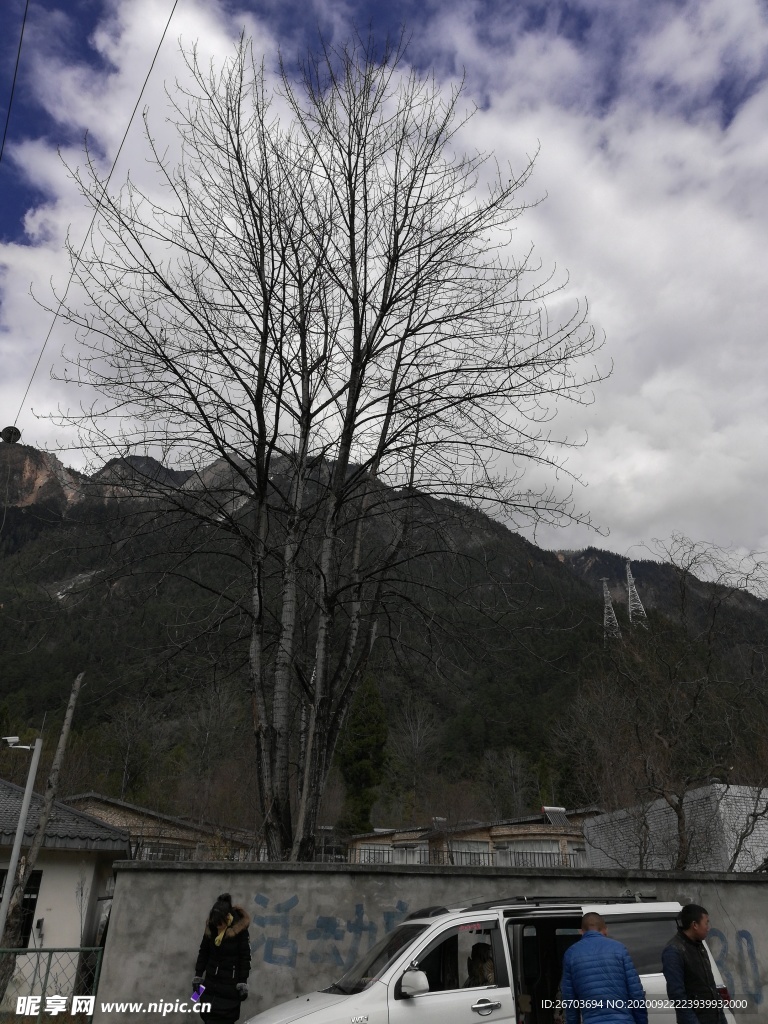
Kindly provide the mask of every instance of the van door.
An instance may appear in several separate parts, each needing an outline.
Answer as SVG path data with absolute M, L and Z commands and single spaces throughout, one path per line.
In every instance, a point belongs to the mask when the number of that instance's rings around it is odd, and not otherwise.
M 564 1016 L 556 1007 L 562 973 L 562 959 L 567 948 L 580 938 L 580 917 L 555 917 L 543 916 L 535 918 L 527 917 L 523 920 L 509 920 L 506 925 L 514 972 L 513 984 L 518 1014 L 518 1024 L 562 1024 Z
M 484 1018 L 492 1022 L 515 1022 L 515 1009 L 499 920 L 494 917 L 477 919 L 445 928 L 413 953 L 414 959 L 429 981 L 429 991 L 410 997 L 403 997 L 401 990 L 401 973 L 389 983 L 389 1024 L 473 1024 Z
M 667 997 L 666 981 L 662 972 L 661 955 L 665 945 L 676 933 L 675 915 L 606 915 L 608 936 L 626 945 L 639 976 L 649 1005 L 649 1024 L 674 1024 L 674 1014 L 663 1008 Z

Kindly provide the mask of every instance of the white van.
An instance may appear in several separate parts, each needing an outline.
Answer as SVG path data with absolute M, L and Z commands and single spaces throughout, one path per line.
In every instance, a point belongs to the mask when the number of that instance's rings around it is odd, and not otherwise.
M 379 942 L 357 964 L 327 990 L 297 997 L 251 1018 L 246 1024 L 370 1024 L 470 1024 L 479 1017 L 514 1024 L 561 1024 L 564 1015 L 557 1005 L 564 952 L 580 935 L 580 920 L 585 913 L 595 911 L 607 919 L 609 936 L 626 944 L 641 978 L 649 1008 L 650 1024 L 674 1024 L 674 1012 L 664 1007 L 666 988 L 661 968 L 661 951 L 677 929 L 675 920 L 681 909 L 680 903 L 630 900 L 573 900 L 534 898 L 486 902 L 458 908 L 434 907 L 415 912 Z M 730 998 L 709 950 L 715 980 L 724 999 Z M 735 1024 L 731 1011 L 726 1009 L 727 1024 Z

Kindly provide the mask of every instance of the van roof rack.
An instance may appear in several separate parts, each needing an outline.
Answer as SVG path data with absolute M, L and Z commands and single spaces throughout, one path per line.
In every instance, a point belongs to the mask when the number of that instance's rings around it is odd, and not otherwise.
M 408 914 L 404 919 L 406 921 L 417 919 L 441 916 L 444 914 L 449 913 L 449 908 L 442 906 L 431 906 L 424 908 L 418 909 Z
M 535 907 L 551 905 L 606 904 L 631 904 L 641 902 L 652 902 L 658 898 L 654 895 L 647 895 L 635 894 L 612 897 L 603 895 L 597 896 L 578 895 L 574 896 L 516 896 L 496 899 L 475 903 L 462 909 L 462 913 L 471 913 L 480 909 L 490 909 L 510 905 Z

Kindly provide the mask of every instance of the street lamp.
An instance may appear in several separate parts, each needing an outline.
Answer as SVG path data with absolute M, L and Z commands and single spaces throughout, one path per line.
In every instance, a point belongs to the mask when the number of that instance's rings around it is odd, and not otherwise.
M 15 878 L 33 790 L 35 778 L 40 758 L 42 746 L 42 740 L 38 736 L 33 745 L 20 745 L 18 736 L 0 737 L 0 741 L 6 744 L 13 749 L 21 749 L 33 751 L 13 847 L 3 890 L 2 901 L 0 905 L 0 943 L 4 934 L 13 884 Z

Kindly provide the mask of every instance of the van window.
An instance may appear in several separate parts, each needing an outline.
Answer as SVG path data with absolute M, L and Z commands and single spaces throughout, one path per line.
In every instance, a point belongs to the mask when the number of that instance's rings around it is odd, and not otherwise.
M 635 919 L 617 921 L 608 916 L 607 921 L 608 936 L 622 942 L 627 948 L 639 974 L 658 973 L 662 971 L 661 954 L 664 947 L 677 931 L 674 918 Z
M 427 924 L 403 924 L 385 936 L 354 966 L 336 983 L 331 987 L 332 991 L 350 995 L 361 992 L 380 977 L 389 966 L 403 951 L 408 945 L 427 929 Z
M 508 981 L 504 954 L 497 922 L 488 921 L 456 926 L 445 930 L 417 957 L 419 969 L 427 975 L 430 992 L 445 991 L 467 988 L 507 985 Z

